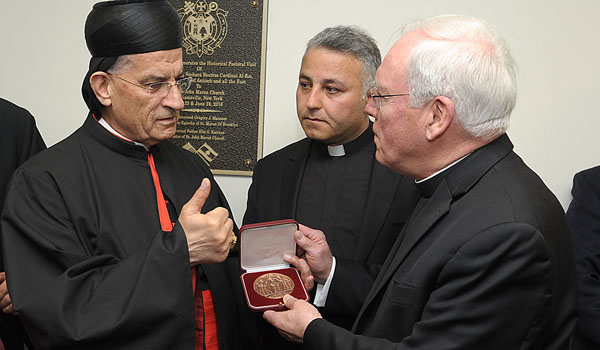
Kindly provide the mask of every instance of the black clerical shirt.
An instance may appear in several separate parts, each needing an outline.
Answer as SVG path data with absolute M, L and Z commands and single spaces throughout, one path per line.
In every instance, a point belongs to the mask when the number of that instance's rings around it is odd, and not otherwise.
M 299 192 L 296 216 L 298 221 L 312 228 L 319 229 L 324 232 L 333 255 L 342 258 L 353 258 L 363 221 L 370 181 L 372 164 L 374 160 L 375 146 L 372 141 L 374 136 L 371 125 L 359 137 L 348 143 L 343 145 L 345 155 L 337 156 L 330 156 L 327 145 L 317 141 L 313 141 Z

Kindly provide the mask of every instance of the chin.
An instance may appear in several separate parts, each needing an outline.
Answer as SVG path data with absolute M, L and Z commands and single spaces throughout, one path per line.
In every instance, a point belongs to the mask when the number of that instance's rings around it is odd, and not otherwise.
M 304 130 L 306 137 L 307 137 L 314 140 L 322 141 L 327 138 L 325 138 L 322 133 L 317 132 L 316 133 L 314 129 L 306 129 Z
M 386 161 L 379 149 L 377 149 L 375 156 L 376 160 L 381 164 L 387 167 L 391 168 L 391 167 Z
M 155 141 L 157 143 L 170 139 L 175 135 L 175 130 L 171 131 L 166 131 L 157 135 L 154 137 L 153 138 Z

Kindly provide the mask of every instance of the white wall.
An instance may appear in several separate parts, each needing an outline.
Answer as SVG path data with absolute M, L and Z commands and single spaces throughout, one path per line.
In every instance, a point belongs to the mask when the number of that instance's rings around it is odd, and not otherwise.
M 595 99 L 600 96 L 600 46 L 596 26 L 600 5 L 599 0 L 506 0 L 502 1 L 480 0 L 382 0 L 365 2 L 360 0 L 271 0 L 269 6 L 265 105 L 264 150 L 265 155 L 302 137 L 303 133 L 296 118 L 294 96 L 301 56 L 307 40 L 325 27 L 340 24 L 355 24 L 363 27 L 377 39 L 384 54 L 393 43 L 396 31 L 405 20 L 417 17 L 448 13 L 466 14 L 486 19 L 497 26 L 506 37 L 519 67 L 519 96 L 509 132 L 518 153 L 540 175 L 566 208 L 569 202 L 572 177 L 575 172 L 599 164 L 600 137 L 596 135 L 600 122 Z M 83 37 L 83 24 L 94 0 L 34 0 L 20 1 L 0 0 L 0 95 L 30 110 L 37 119 L 41 133 L 50 146 L 66 136 L 81 124 L 87 113 L 80 92 L 81 81 L 86 71 L 89 57 Z M 243 216 L 250 177 L 217 176 L 217 180 L 224 189 L 239 225 Z

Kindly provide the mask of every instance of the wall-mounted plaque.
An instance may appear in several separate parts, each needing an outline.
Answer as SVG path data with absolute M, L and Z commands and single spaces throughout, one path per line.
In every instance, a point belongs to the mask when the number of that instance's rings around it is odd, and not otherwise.
M 213 1 L 197 0 L 186 1 L 170 0 L 180 15 L 183 27 L 183 60 L 185 75 L 193 78 L 193 85 L 184 96 L 185 107 L 181 112 L 176 134 L 171 141 L 202 158 L 215 174 L 236 175 L 250 175 L 257 160 L 262 154 L 265 58 L 267 9 L 267 0 L 217 0 Z

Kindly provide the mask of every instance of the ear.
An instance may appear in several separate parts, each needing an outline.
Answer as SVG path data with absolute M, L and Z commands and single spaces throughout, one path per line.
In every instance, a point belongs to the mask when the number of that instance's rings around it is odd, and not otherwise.
M 91 75 L 90 80 L 90 85 L 96 96 L 96 97 L 103 106 L 108 107 L 112 104 L 111 96 L 110 92 L 108 75 L 106 72 L 98 71 Z
M 428 141 L 434 141 L 443 135 L 451 125 L 455 115 L 454 104 L 450 99 L 444 96 L 437 96 L 430 102 L 432 103 L 431 110 L 431 115 L 428 120 L 427 124 L 426 137 Z

